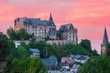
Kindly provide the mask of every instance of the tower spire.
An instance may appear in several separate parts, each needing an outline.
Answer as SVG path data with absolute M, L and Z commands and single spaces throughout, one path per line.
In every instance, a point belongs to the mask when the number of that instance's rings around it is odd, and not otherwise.
M 51 12 L 50 15 L 49 20 L 51 24 L 55 25 L 54 22 Z
M 103 43 L 105 45 L 107 45 L 109 43 L 108 38 L 106 27 L 104 31 Z
M 52 14 L 50 12 L 50 15 L 49 20 L 53 20 Z

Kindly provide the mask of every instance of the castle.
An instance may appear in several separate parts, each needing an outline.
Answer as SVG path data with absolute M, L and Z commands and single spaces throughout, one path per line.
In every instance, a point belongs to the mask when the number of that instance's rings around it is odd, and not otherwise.
M 77 44 L 78 41 L 77 30 L 71 23 L 62 25 L 59 29 L 58 31 L 56 28 L 56 26 L 53 19 L 52 15 L 50 13 L 50 16 L 48 20 L 42 20 L 39 18 L 29 18 L 25 17 L 21 18 L 16 18 L 14 22 L 14 26 L 15 30 L 25 29 L 30 35 L 35 35 L 33 36 L 37 39 L 35 40 L 47 40 L 47 43 L 53 44 L 60 45 L 71 43 Z

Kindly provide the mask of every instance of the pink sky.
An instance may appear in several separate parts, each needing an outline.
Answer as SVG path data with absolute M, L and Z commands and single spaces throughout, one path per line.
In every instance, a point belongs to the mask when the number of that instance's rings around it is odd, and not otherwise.
M 50 12 L 52 13 L 54 19 L 57 26 L 58 27 L 63 24 L 66 23 L 73 23 L 76 28 L 77 26 L 78 30 L 79 40 L 82 39 L 86 38 L 91 40 L 92 42 L 92 47 L 95 48 L 100 49 L 100 44 L 102 40 L 104 28 L 107 27 L 107 30 L 110 37 L 110 0 L 0 0 L 0 31 L 4 32 L 8 27 L 13 26 L 13 20 L 18 17 L 37 17 L 37 18 L 39 17 L 43 19 L 48 19 Z

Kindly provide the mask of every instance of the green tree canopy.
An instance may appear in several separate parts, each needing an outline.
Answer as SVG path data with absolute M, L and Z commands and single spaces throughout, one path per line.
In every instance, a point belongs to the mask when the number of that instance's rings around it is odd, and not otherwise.
M 81 67 L 78 73 L 110 73 L 110 57 L 106 57 L 96 56 L 98 57 L 93 57 L 85 64 Z
M 7 31 L 8 37 L 13 40 L 17 40 L 18 38 L 17 34 L 14 30 L 13 28 L 9 28 Z
M 9 28 L 7 31 L 7 33 L 10 39 L 15 40 L 29 40 L 30 36 L 24 29 L 21 29 L 16 31 L 12 28 Z
M 86 39 L 82 40 L 81 39 L 80 46 L 82 47 L 89 50 L 92 50 L 91 45 L 91 44 L 90 40 Z
M 81 46 L 82 48 L 87 50 L 89 52 L 87 53 L 91 53 L 88 55 L 98 55 L 97 51 L 95 49 L 93 50 L 91 46 L 91 41 L 87 39 L 85 39 L 81 40 L 81 42 L 79 44 L 80 48 Z
M 8 64 L 8 68 L 9 68 L 7 72 L 8 73 L 47 73 L 45 66 L 43 65 L 41 60 L 39 59 L 35 59 L 29 58 L 19 59 L 15 58 L 11 61 L 12 62 Z
M 44 57 L 42 58 L 47 57 L 53 55 L 57 57 L 57 58 L 61 58 L 61 57 L 66 55 L 64 48 L 63 50 L 62 47 L 56 45 L 52 45 L 45 43 L 47 42 L 41 41 L 37 42 L 35 41 L 31 41 L 29 45 L 31 49 L 32 48 L 38 48 L 40 51 L 41 57 Z
M 84 54 L 89 55 L 93 52 L 91 52 L 87 49 L 82 47 L 79 45 L 67 44 L 63 46 L 62 49 L 64 49 L 65 53 L 69 55 L 72 54 Z
M 14 43 L 10 40 L 9 40 L 7 36 L 2 33 L 0 33 L 0 58 L 4 57 L 2 58 L 4 58 L 8 57 L 11 49 L 14 48 Z
M 24 43 L 22 43 L 18 48 L 14 48 L 11 50 L 11 54 L 10 58 L 11 58 L 8 62 L 7 69 L 8 69 L 7 73 L 47 73 L 47 71 L 45 70 L 47 70 L 44 65 L 43 65 L 41 60 L 39 59 L 37 59 L 33 58 L 35 59 L 30 58 L 30 56 L 29 49 L 27 48 L 29 48 L 28 45 L 27 45 Z
M 107 48 L 110 48 L 110 42 L 107 46 Z

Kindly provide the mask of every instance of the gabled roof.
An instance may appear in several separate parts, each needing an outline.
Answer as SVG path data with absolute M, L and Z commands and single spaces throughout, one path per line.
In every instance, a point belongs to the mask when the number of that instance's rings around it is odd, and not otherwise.
M 32 52 L 39 52 L 40 54 L 40 52 L 38 48 L 29 48 L 29 51 Z
M 39 25 L 48 26 L 53 26 L 52 22 L 51 22 L 48 20 L 42 20 L 39 18 L 28 18 L 24 17 L 24 18 L 18 18 L 14 21 L 18 21 L 19 23 L 20 19 L 22 20 L 20 21 L 24 23 L 23 24 L 33 25 L 37 25 L 41 26 Z
M 46 59 L 42 59 L 43 63 L 46 65 L 57 65 L 58 63 L 57 58 L 54 56 L 50 56 L 50 57 Z
M 61 32 L 67 32 L 74 29 L 74 28 L 72 24 L 64 24 L 66 25 L 62 25 L 59 30 Z

